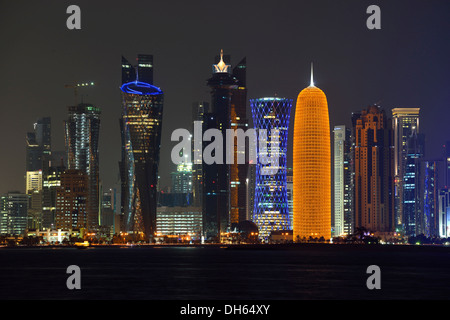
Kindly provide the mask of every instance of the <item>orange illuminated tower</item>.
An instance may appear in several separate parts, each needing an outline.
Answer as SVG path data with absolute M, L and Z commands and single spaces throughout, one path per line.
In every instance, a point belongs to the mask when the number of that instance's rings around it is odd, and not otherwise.
M 331 239 L 331 158 L 329 117 L 327 100 L 323 91 L 314 85 L 312 68 L 311 64 L 311 81 L 310 86 L 301 91 L 298 95 L 295 114 L 294 131 L 293 164 L 293 231 L 294 241 L 299 241 L 322 237 L 326 240 Z

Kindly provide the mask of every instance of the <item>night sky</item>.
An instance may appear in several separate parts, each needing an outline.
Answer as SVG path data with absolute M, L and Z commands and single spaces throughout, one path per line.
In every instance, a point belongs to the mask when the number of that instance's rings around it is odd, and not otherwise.
M 170 1 L 56 1 L 1 1 L 0 8 L 0 129 L 0 193 L 16 190 L 25 192 L 25 136 L 39 117 L 52 116 L 52 150 L 64 150 L 63 120 L 67 118 L 67 106 L 74 104 L 74 92 L 63 85 L 94 80 L 98 86 L 80 91 L 84 100 L 102 108 L 100 139 L 100 173 L 105 189 L 118 182 L 118 163 L 121 152 L 119 121 L 121 113 L 121 54 L 132 62 L 139 53 L 154 54 L 154 81 L 165 93 L 160 171 L 162 187 L 170 184 L 170 172 L 175 168 L 170 159 L 170 150 L 177 143 L 169 141 L 172 131 L 177 128 L 190 128 L 192 103 L 199 100 L 210 101 L 209 89 L 206 85 L 214 58 L 222 49 L 232 57 L 232 66 L 247 56 L 248 99 L 276 95 L 296 100 L 298 93 L 309 85 L 310 63 L 314 63 L 315 84 L 324 91 L 328 99 L 331 130 L 335 125 L 350 124 L 351 113 L 378 102 L 387 112 L 396 107 L 421 107 L 421 132 L 426 134 L 426 158 L 442 157 L 442 146 L 450 137 L 449 115 L 450 89 L 450 1 L 364 1 L 360 0 L 330 1 L 242 1 Z M 71 3 L 81 7 L 81 30 L 67 30 L 66 25 L 66 9 Z M 381 7 L 381 30 L 368 30 L 366 9 L 372 3 Z

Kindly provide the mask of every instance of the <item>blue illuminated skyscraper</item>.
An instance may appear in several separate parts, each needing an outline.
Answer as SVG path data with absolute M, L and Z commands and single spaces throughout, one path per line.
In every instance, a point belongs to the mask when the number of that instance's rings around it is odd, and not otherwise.
M 263 129 L 267 130 L 267 137 L 268 141 L 267 152 L 270 152 L 272 136 L 275 132 L 278 132 L 279 138 L 279 157 L 278 166 L 270 168 L 271 174 L 263 174 L 262 168 L 267 169 L 267 165 L 261 164 L 260 160 L 256 165 L 256 176 L 253 217 L 253 221 L 258 226 L 260 239 L 265 240 L 270 236 L 271 231 L 280 230 L 290 230 L 289 208 L 287 190 L 286 174 L 287 170 L 286 163 L 288 131 L 290 114 L 292 106 L 292 99 L 271 97 L 250 100 L 254 126 L 259 131 Z M 261 159 L 261 154 L 258 154 L 258 158 Z
M 122 159 L 120 163 L 121 181 L 121 212 L 123 216 L 122 230 L 133 233 L 146 239 L 151 239 L 156 231 L 157 188 L 160 144 L 163 107 L 163 92 L 152 84 L 144 81 L 152 81 L 152 67 L 150 60 L 145 63 L 138 62 L 137 74 L 133 71 L 125 74 L 136 74 L 136 80 L 123 83 L 121 87 L 123 103 L 122 117 L 120 121 L 122 138 Z M 134 68 L 122 62 L 123 80 L 129 80 L 124 74 L 124 69 Z M 148 65 L 148 71 L 143 78 L 140 72 Z

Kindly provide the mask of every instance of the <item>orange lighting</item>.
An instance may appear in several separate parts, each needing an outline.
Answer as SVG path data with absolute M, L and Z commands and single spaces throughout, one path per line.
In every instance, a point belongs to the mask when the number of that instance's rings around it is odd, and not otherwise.
M 329 117 L 327 100 L 323 91 L 315 86 L 311 79 L 311 85 L 300 92 L 298 96 L 295 113 L 293 159 L 293 236 L 295 241 L 308 238 L 312 235 L 319 238 L 323 237 L 327 240 L 331 238 L 331 158 Z

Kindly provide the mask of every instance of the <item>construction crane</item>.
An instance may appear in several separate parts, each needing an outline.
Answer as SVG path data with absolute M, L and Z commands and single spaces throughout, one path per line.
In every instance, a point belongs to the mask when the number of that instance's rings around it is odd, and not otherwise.
M 75 105 L 79 104 L 78 103 L 78 89 L 82 87 L 87 87 L 96 85 L 93 83 L 95 82 L 83 82 L 85 83 L 67 84 L 63 87 L 68 88 L 73 88 L 74 90 L 75 101 Z

